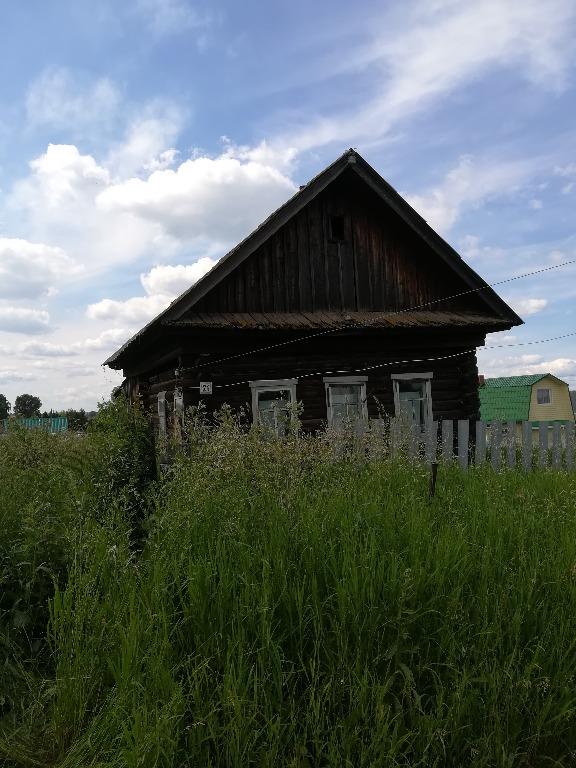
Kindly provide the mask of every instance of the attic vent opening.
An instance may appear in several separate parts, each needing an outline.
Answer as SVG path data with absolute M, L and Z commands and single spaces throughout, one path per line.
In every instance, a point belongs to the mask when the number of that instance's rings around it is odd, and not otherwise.
M 332 242 L 341 242 L 345 240 L 344 231 L 344 217 L 340 215 L 331 215 L 329 221 L 329 237 Z

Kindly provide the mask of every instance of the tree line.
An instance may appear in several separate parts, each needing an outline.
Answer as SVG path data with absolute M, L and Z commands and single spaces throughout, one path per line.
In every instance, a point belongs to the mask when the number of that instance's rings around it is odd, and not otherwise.
M 68 421 L 68 426 L 70 430 L 77 431 L 84 431 L 90 419 L 95 415 L 96 411 L 91 411 L 87 412 L 83 409 L 70 409 L 59 411 L 52 410 L 48 411 L 41 411 L 42 403 L 39 397 L 25 393 L 17 396 L 14 402 L 13 408 L 5 395 L 0 393 L 0 420 L 6 419 L 12 416 L 19 418 L 43 418 L 66 417 Z

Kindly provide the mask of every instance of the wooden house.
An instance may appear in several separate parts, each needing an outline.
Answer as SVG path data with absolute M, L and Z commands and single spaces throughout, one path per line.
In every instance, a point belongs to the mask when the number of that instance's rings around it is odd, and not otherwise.
M 265 422 L 281 432 L 291 403 L 302 403 L 302 427 L 311 430 L 346 419 L 369 418 L 406 411 L 419 424 L 429 419 L 477 419 L 479 412 L 476 348 L 484 344 L 486 334 L 523 323 L 519 317 L 355 150 L 349 150 L 314 178 L 215 265 L 216 266 L 110 357 L 105 364 L 124 371 L 126 394 L 142 398 L 163 432 L 173 415 L 202 399 L 210 411 L 226 403 L 236 408 L 246 405 L 256 423 Z

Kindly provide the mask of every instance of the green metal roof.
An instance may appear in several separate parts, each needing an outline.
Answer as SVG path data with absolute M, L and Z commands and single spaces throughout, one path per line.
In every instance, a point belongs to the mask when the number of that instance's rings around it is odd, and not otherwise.
M 479 387 L 480 405 L 480 416 L 483 421 L 525 421 L 529 420 L 532 385 L 544 378 L 548 374 L 536 374 L 486 379 L 484 385 Z
M 503 388 L 514 387 L 531 386 L 547 376 L 549 374 L 535 374 L 533 375 L 524 375 L 486 379 L 483 388 Z

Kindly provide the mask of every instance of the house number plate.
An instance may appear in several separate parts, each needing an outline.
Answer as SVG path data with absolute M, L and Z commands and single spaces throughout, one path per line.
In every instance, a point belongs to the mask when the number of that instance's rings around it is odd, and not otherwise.
M 202 394 L 211 395 L 212 393 L 212 382 L 200 382 L 199 388 L 199 392 L 202 396 Z

